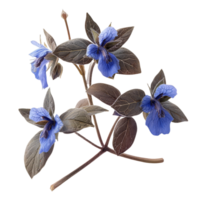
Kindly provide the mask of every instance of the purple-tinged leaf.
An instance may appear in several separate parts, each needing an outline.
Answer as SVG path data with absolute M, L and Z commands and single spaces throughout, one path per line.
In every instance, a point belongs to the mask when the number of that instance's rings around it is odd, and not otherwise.
M 83 39 L 73 39 L 61 44 L 58 46 L 57 47 L 53 53 L 58 57 L 65 61 L 77 64 L 81 64 L 82 65 L 90 63 L 93 60 L 90 58 L 85 56 L 86 54 L 86 50 L 88 46 L 89 45 L 92 43 L 87 40 Z
M 85 106 L 89 106 L 89 102 L 87 98 L 81 100 L 77 103 L 76 108 L 80 108 Z
M 128 91 L 120 96 L 114 103 L 111 107 L 116 110 L 119 114 L 126 116 L 132 116 L 140 114 L 142 112 L 142 108 L 140 107 L 141 101 L 145 95 L 144 91 L 143 91 L 139 89 L 135 89 Z
M 114 52 L 113 53 L 119 61 L 120 69 L 118 72 L 118 74 L 123 74 L 128 75 L 141 73 L 140 63 L 138 59 L 132 52 L 127 49 L 123 48 L 121 48 Z
M 94 82 L 95 67 L 95 63 L 96 65 L 95 60 L 93 60 L 87 67 L 87 74 L 86 81 L 88 86 L 89 84 L 89 86 L 93 84 Z
M 30 118 L 29 120 L 30 109 L 19 109 L 20 114 L 25 118 L 25 120 L 31 124 L 32 124 L 38 127 L 43 128 L 44 126 L 45 125 L 39 124 L 38 124 L 32 120 Z
M 98 33 L 100 33 L 101 32 L 99 26 L 95 23 L 97 22 L 94 22 L 90 15 L 87 13 L 86 17 L 85 26 L 86 33 L 88 37 L 91 41 L 95 43 L 95 41 L 93 37 L 93 35 L 91 31 L 91 28 L 97 32 Z
M 54 146 L 54 144 L 51 148 L 47 153 L 43 153 L 39 154 L 40 144 L 39 138 L 40 136 L 41 131 L 40 131 L 31 139 L 26 148 L 24 158 L 25 167 L 30 177 L 32 178 L 41 171 L 41 170 L 45 165 L 53 150 Z
M 187 117 L 185 115 L 179 107 L 172 103 L 168 101 L 164 101 L 166 102 L 162 102 L 161 105 L 170 113 L 173 118 L 174 118 L 172 122 L 178 123 L 181 122 L 188 121 Z
M 132 33 L 134 27 L 129 27 L 125 28 L 122 28 L 118 30 L 117 29 L 118 35 L 115 39 L 114 41 L 119 41 L 116 44 L 109 48 L 108 49 L 109 52 L 113 52 L 117 50 L 123 46 L 129 38 Z
M 50 88 L 49 88 L 47 92 L 44 100 L 43 107 L 44 108 L 48 111 L 51 116 L 52 118 L 55 111 L 55 105 L 53 97 L 51 93 Z
M 151 84 L 151 90 L 152 96 L 153 96 L 158 86 L 162 84 L 166 84 L 166 80 L 165 75 L 163 71 L 164 70 L 160 70 L 160 71 L 155 77 Z
M 103 102 L 108 105 L 112 105 L 115 101 L 120 95 L 120 91 L 114 87 L 113 86 L 101 83 L 97 83 L 99 84 L 95 84 L 90 87 L 87 91 L 87 93 L 94 96 Z
M 115 128 L 113 139 L 113 146 L 115 151 L 117 155 L 119 155 L 123 153 L 132 146 L 133 143 L 135 139 L 137 131 L 137 125 L 134 119 L 132 118 L 122 118 L 117 124 Z
M 53 37 L 44 29 L 44 33 L 46 37 L 47 43 L 50 49 L 53 51 L 55 50 L 57 46 L 55 41 Z
M 84 109 L 78 108 L 73 108 L 75 109 L 70 109 L 61 115 L 60 118 L 61 119 L 63 123 L 63 127 L 61 128 L 60 132 L 67 133 L 72 133 L 83 129 L 84 128 L 90 127 L 94 127 L 94 126 L 91 121 L 90 116 Z
M 91 106 L 85 106 L 81 108 L 84 109 L 91 117 L 91 115 L 95 115 L 99 113 L 101 113 L 107 111 L 109 111 L 99 106 L 93 105 L 89 105 Z

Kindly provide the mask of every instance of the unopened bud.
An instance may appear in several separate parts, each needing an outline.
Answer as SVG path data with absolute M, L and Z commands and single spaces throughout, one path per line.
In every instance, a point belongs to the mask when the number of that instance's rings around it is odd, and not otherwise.
M 59 62 L 54 68 L 51 75 L 52 75 L 52 78 L 53 80 L 59 77 L 61 77 L 61 76 L 63 72 L 63 68 L 61 64 Z
M 63 9 L 62 11 L 61 16 L 65 21 L 67 19 L 68 15 Z

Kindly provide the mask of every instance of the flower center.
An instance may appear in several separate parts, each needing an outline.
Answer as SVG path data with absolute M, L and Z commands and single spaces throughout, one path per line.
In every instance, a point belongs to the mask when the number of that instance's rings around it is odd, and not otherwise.
M 44 59 L 44 57 L 38 57 L 40 58 L 36 58 L 35 62 L 34 66 L 35 64 L 35 67 L 39 67 L 42 62 Z
M 44 127 L 41 137 L 44 137 L 45 139 L 48 138 L 49 132 L 54 124 L 55 122 L 52 120 L 46 117 L 41 117 L 45 120 L 48 121 Z
M 101 52 L 106 61 L 106 63 L 112 62 L 112 60 L 109 54 L 105 48 L 100 46 L 99 49 Z
M 160 118 L 164 118 L 165 116 L 165 114 L 160 103 L 157 99 L 154 99 L 151 101 L 153 105 L 154 105 L 159 117 Z

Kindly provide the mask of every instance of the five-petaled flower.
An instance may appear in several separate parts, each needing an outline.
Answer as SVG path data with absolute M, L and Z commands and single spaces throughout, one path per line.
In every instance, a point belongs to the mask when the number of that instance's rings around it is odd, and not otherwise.
M 106 77 L 111 77 L 115 74 L 117 73 L 120 68 L 119 64 L 119 60 L 116 57 L 116 56 L 106 50 L 105 45 L 109 42 L 114 40 L 117 36 L 117 32 L 113 27 L 109 27 L 107 28 L 99 34 L 99 44 L 90 44 L 87 48 L 86 56 L 91 57 L 96 60 L 98 60 L 98 67 L 102 74 Z
M 34 121 L 37 122 L 43 121 L 46 123 L 43 130 L 40 135 L 40 149 L 39 153 L 46 152 L 48 152 L 52 146 L 55 142 L 55 134 L 59 132 L 63 125 L 63 124 L 58 115 L 57 114 L 53 120 L 52 118 L 46 109 L 42 108 L 32 108 L 30 111 L 29 118 Z
M 143 110 L 145 113 L 149 113 L 146 120 L 146 124 L 153 135 L 158 135 L 162 133 L 164 134 L 168 134 L 170 131 L 170 124 L 173 120 L 173 118 L 168 111 L 163 108 L 159 100 L 160 99 L 164 97 L 169 97 L 173 98 L 177 95 L 177 91 L 175 87 L 171 85 L 162 84 L 157 88 L 153 97 L 146 95 L 142 100 L 141 106 Z
M 38 43 L 35 41 L 31 41 L 32 44 L 38 47 L 38 49 L 29 54 L 31 56 L 36 58 L 31 64 L 31 70 L 34 74 L 36 79 L 40 80 L 42 84 L 42 88 L 44 89 L 44 88 L 48 87 L 46 75 L 46 65 L 49 61 L 45 59 L 45 57 L 48 53 L 52 52 L 51 51 L 42 45 Z

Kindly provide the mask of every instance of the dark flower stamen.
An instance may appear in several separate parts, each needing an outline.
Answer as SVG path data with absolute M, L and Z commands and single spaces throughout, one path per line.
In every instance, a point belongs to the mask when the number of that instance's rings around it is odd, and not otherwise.
M 112 60 L 109 54 L 105 48 L 100 46 L 99 49 L 101 52 L 106 61 L 106 63 L 112 62 Z
M 42 62 L 44 59 L 44 57 L 40 57 L 35 60 L 35 65 L 34 63 L 35 67 L 39 67 Z
M 55 122 L 52 120 L 46 117 L 42 117 L 43 119 L 48 121 L 46 125 L 44 127 L 41 137 L 46 138 L 44 139 L 48 138 L 48 133 L 51 129 Z

